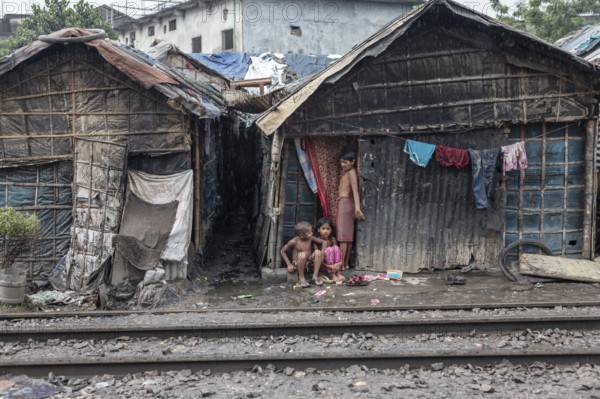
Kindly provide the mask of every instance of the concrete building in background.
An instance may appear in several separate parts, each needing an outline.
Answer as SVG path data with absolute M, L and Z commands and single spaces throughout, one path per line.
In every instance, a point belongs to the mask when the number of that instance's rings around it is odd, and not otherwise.
M 18 26 L 25 18 L 29 16 L 28 14 L 7 14 L 2 15 L 4 16 L 0 20 L 0 39 L 5 39 L 16 33 L 16 30 Z
M 155 40 L 166 40 L 188 53 L 216 53 L 221 51 L 298 53 L 303 54 L 343 54 L 393 19 L 410 11 L 421 0 L 390 0 L 334 1 L 312 0 L 277 1 L 271 0 L 203 1 L 193 0 L 168 7 L 128 22 L 116 28 L 122 42 L 146 51 Z

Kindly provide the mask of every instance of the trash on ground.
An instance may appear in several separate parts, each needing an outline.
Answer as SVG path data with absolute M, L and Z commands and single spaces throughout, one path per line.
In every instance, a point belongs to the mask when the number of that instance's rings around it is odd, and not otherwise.
M 243 295 L 238 295 L 237 298 L 244 299 L 251 298 L 254 296 L 251 294 L 241 294 Z
M 388 270 L 387 271 L 386 278 L 390 279 L 391 280 L 398 280 L 402 279 L 402 276 L 403 272 L 399 270 L 394 269 L 390 269 Z

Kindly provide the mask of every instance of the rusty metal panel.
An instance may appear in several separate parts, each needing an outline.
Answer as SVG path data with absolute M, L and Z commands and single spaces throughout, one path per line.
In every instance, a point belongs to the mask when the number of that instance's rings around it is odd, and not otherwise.
M 525 171 L 509 172 L 507 182 L 506 226 L 505 245 L 519 239 L 530 239 L 542 241 L 557 255 L 580 258 L 582 256 L 584 219 L 585 167 L 585 128 L 583 124 L 547 123 L 512 128 L 508 141 L 513 142 L 525 140 L 529 167 Z M 507 258 L 509 262 L 516 259 L 518 253 L 514 252 Z
M 470 166 L 459 170 L 455 168 L 443 168 L 433 158 L 425 169 L 414 165 L 403 151 L 405 140 L 399 137 L 373 137 L 359 141 L 361 206 L 366 216 L 365 221 L 357 223 L 357 269 L 383 271 L 390 268 L 400 269 L 407 272 L 415 272 L 425 269 L 445 269 L 468 264 L 472 259 L 479 267 L 489 267 L 495 264 L 502 245 L 502 233 L 504 222 L 504 192 L 496 181 L 491 201 L 492 205 L 488 210 L 475 210 Z M 413 135 L 407 138 L 458 148 L 489 148 L 501 146 L 506 137 L 498 130 L 481 130 L 460 134 Z

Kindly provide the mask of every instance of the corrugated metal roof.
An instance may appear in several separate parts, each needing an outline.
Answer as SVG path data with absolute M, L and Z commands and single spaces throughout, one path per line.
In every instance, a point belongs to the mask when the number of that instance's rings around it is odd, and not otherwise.
M 590 62 L 596 64 L 600 64 L 600 24 L 591 26 L 587 26 L 560 39 L 556 42 L 561 48 Z
M 208 98 L 206 94 L 199 91 L 192 81 L 161 64 L 145 54 L 125 46 L 121 46 L 110 41 L 102 39 L 94 39 L 72 44 L 77 45 L 83 44 L 96 48 L 98 52 L 103 58 L 130 78 L 140 84 L 147 89 L 153 88 L 169 98 L 168 104 L 175 109 L 183 109 L 202 118 L 215 118 L 223 112 L 218 103 L 223 104 L 222 98 L 218 102 L 218 97 Z M 5 74 L 17 66 L 43 51 L 57 45 L 62 46 L 69 44 L 58 41 L 49 42 L 49 41 L 36 40 L 30 44 L 20 48 L 5 57 L 0 58 L 0 75 Z M 46 36 L 50 39 L 83 38 L 95 34 L 90 31 L 78 28 L 66 28 Z
M 397 39 L 403 35 L 418 21 L 426 15 L 438 16 L 444 11 L 444 22 L 454 17 L 458 22 L 463 21 L 480 25 L 482 29 L 486 29 L 503 36 L 505 42 L 510 40 L 526 47 L 547 52 L 581 70 L 599 72 L 600 68 L 534 36 L 516 29 L 450 0 L 431 0 L 423 6 L 406 15 L 394 20 L 353 49 L 337 61 L 307 82 L 296 91 L 290 94 L 259 117 L 256 122 L 258 126 L 266 135 L 270 135 L 319 88 L 324 83 L 334 83 L 353 69 L 356 64 L 367 57 L 374 57 L 382 53 Z M 440 21 L 441 17 L 432 20 Z

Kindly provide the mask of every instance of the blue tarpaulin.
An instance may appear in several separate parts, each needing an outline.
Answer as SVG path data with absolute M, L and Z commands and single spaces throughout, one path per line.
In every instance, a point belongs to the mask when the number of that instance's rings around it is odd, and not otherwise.
M 236 80 L 243 80 L 246 73 L 251 62 L 249 57 L 260 55 L 257 53 L 247 53 L 221 52 L 223 53 L 212 54 L 192 53 L 191 56 L 210 68 L 215 70 L 227 77 Z

